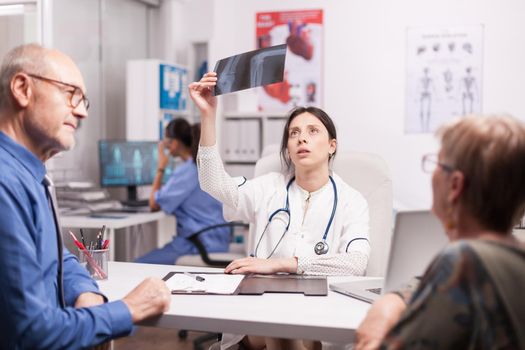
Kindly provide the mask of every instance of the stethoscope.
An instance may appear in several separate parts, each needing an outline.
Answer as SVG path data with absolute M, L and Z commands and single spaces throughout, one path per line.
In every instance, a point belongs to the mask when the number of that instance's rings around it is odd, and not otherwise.
M 251 254 L 252 257 L 257 257 L 258 248 L 267 229 L 273 218 L 279 213 L 283 212 L 288 215 L 288 222 L 282 235 L 276 245 L 266 259 L 269 259 L 274 253 L 284 237 L 289 228 L 291 220 L 291 214 L 289 204 L 289 189 L 291 185 L 295 180 L 295 177 L 292 177 L 288 183 L 286 187 L 286 196 L 285 207 L 276 210 L 270 215 L 267 223 L 261 235 L 255 248 L 254 254 Z M 314 248 L 314 252 L 318 255 L 327 254 L 329 250 L 329 246 L 326 241 L 327 236 L 335 215 L 336 210 L 338 201 L 337 187 L 333 178 L 329 175 L 329 180 L 331 181 L 334 193 L 334 199 L 333 203 L 332 212 L 324 233 L 322 240 L 315 244 Z

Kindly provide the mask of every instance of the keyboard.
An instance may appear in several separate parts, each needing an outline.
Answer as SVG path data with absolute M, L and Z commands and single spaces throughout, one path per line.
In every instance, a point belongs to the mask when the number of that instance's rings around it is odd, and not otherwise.
M 147 199 L 142 199 L 140 200 L 134 200 L 124 201 L 120 202 L 126 207 L 142 207 L 149 206 L 149 200 Z
M 371 288 L 369 289 L 365 289 L 368 291 L 372 293 L 380 295 L 382 290 L 382 288 Z
M 146 206 L 147 207 L 132 207 L 112 208 L 105 209 L 103 210 L 95 211 L 95 213 L 101 213 L 99 214 L 110 213 L 147 213 L 151 212 L 150 208 Z

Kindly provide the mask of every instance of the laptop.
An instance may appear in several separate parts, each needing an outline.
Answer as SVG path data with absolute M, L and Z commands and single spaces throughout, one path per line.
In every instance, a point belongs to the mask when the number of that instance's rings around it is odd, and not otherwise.
M 384 279 L 379 279 L 371 281 L 358 281 L 331 283 L 329 287 L 334 291 L 371 303 L 380 297 L 383 293 L 398 289 L 404 285 L 416 276 L 422 276 L 428 266 L 433 259 L 444 247 L 449 242 L 440 221 L 429 211 L 410 211 L 396 213 L 395 227 L 391 242 L 389 261 Z

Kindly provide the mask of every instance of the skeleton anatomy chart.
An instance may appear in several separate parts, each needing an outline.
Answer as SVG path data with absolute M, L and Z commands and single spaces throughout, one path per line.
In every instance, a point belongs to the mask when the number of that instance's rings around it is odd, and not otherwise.
M 482 24 L 472 26 L 444 27 L 416 27 L 407 29 L 406 107 L 405 114 L 405 133 L 424 133 L 433 132 L 444 122 L 458 116 L 481 112 L 482 90 L 482 60 L 483 28 Z

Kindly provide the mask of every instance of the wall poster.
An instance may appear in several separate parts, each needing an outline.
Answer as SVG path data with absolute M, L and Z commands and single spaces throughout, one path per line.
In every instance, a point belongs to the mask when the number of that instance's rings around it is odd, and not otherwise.
M 257 49 L 287 43 L 288 49 L 285 66 L 284 79 L 282 83 L 273 84 L 258 88 L 258 110 L 263 111 L 287 111 L 296 106 L 310 105 L 321 107 L 323 99 L 322 75 L 323 29 L 323 10 L 302 10 L 298 11 L 272 12 L 256 13 L 256 31 Z
M 443 27 L 415 27 L 407 29 L 407 52 L 405 112 L 405 133 L 426 133 L 433 132 L 443 123 L 458 116 L 481 112 L 482 94 L 483 25 L 473 25 L 471 26 Z

